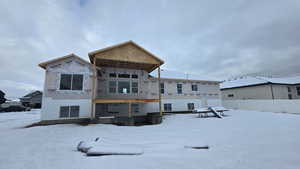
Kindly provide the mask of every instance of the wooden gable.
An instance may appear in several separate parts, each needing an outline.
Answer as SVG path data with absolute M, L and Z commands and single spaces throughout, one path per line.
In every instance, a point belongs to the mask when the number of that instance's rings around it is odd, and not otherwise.
M 131 41 L 129 41 L 124 43 L 113 46 L 92 52 L 89 53 L 90 60 L 93 64 L 95 58 L 96 62 L 96 65 L 101 67 L 102 66 L 125 67 L 130 68 L 144 69 L 150 72 L 152 71 L 159 66 L 164 63 L 163 61 L 148 51 Z

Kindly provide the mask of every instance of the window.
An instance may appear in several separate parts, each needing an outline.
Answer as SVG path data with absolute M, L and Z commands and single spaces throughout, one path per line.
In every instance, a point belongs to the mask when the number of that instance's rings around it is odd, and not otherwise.
M 79 117 L 79 110 L 80 110 L 79 106 L 61 106 L 60 108 L 60 112 L 59 117 L 62 118 L 67 118 L 71 117 L 71 118 L 75 117 Z
M 198 91 L 198 86 L 196 84 L 193 84 L 191 85 L 192 91 Z
M 188 110 L 194 110 L 194 103 L 189 103 L 187 104 Z
M 289 87 L 287 87 L 288 92 L 291 92 L 291 88 Z
M 69 117 L 69 106 L 61 106 L 60 109 L 60 118 L 64 118 Z
M 132 82 L 132 93 L 138 93 L 138 82 Z
M 117 86 L 116 81 L 109 81 L 109 93 L 116 93 L 116 90 Z
M 77 74 L 73 74 L 72 85 L 72 90 L 82 90 L 83 84 L 83 75 Z
M 118 92 L 120 93 L 124 93 L 125 94 L 130 93 L 130 82 L 128 81 L 119 81 L 118 84 Z
M 121 78 L 130 78 L 130 74 L 118 74 L 118 77 Z
M 136 78 L 137 80 L 138 76 L 137 74 L 133 74 L 132 73 L 131 78 Z
M 164 94 L 165 93 L 164 88 L 164 83 L 160 83 L 160 90 L 161 94 Z
M 71 90 L 71 85 L 72 75 L 68 74 L 63 74 L 61 75 L 60 86 L 60 90 Z
M 61 74 L 60 86 L 60 90 L 82 90 L 83 86 L 83 75 L 79 74 Z
M 182 84 L 177 84 L 177 92 L 178 94 L 182 94 Z
M 228 94 L 228 97 L 234 97 L 234 94 Z
M 79 106 L 70 106 L 70 117 L 79 117 Z
M 139 113 L 139 104 L 132 104 L 132 112 L 135 113 Z
M 300 87 L 296 87 L 298 97 L 300 94 Z
M 172 111 L 172 104 L 168 103 L 164 104 L 164 110 L 165 112 L 169 112 Z
M 117 74 L 116 76 L 116 73 L 111 73 L 110 72 L 109 77 L 114 78 L 116 78 Z

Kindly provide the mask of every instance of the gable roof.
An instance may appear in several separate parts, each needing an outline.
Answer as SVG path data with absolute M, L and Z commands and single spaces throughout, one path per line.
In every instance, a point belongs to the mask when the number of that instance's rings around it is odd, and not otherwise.
M 225 81 L 226 82 L 221 83 L 221 89 L 228 89 L 245 87 L 252 86 L 268 84 L 276 84 L 291 85 L 300 84 L 300 76 L 282 77 L 279 78 L 278 76 L 277 78 L 271 77 L 254 76 L 256 77 L 249 76 L 245 76 L 247 77 L 242 77 L 237 79 Z
M 5 93 L 1 90 L 0 91 L 0 96 L 3 95 L 4 97 Z
M 115 67 L 122 68 L 135 69 L 139 69 L 144 70 L 148 72 L 151 72 L 164 63 L 164 61 L 160 59 L 156 56 L 150 52 L 138 45 L 132 41 L 129 41 L 122 43 L 102 49 L 94 51 L 89 53 L 90 62 L 95 65 L 101 67 Z M 94 59 L 95 61 L 97 63 L 94 63 Z
M 31 92 L 27 94 L 24 96 L 22 97 L 30 97 L 35 96 L 41 94 L 42 94 L 42 92 L 38 90 Z
M 165 62 L 147 50 L 137 44 L 131 40 L 129 41 L 128 41 L 118 44 L 111 46 L 101 49 L 93 51 L 88 53 L 90 60 L 91 63 L 93 63 L 93 59 L 95 56 L 95 55 L 111 50 L 127 45 L 129 45 L 129 44 L 134 46 L 146 53 L 152 57 L 156 60 L 161 64 L 162 64 Z
M 84 63 L 89 64 L 90 64 L 89 62 L 81 58 L 73 53 L 71 53 L 71 54 L 57 58 L 44 62 L 40 63 L 41 64 L 37 65 L 44 69 L 46 69 L 46 66 L 50 64 L 64 60 L 69 58 L 74 57 L 78 59 Z

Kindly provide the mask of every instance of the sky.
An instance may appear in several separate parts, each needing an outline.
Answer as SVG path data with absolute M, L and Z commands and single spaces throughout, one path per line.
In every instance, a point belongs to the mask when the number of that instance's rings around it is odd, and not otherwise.
M 132 40 L 166 61 L 162 68 L 177 71 L 187 72 L 217 78 L 223 80 L 235 76 L 254 73 L 276 73 L 280 72 L 295 73 L 300 73 L 300 64 L 299 60 L 300 50 L 300 0 L 228 0 L 224 1 L 216 0 L 111 0 L 104 1 L 98 0 L 18 0 L 0 0 L 0 90 L 4 91 L 8 97 L 20 97 L 33 90 L 42 90 L 44 81 L 44 70 L 37 66 L 39 63 L 69 54 L 74 53 L 88 61 L 88 52 L 126 41 Z

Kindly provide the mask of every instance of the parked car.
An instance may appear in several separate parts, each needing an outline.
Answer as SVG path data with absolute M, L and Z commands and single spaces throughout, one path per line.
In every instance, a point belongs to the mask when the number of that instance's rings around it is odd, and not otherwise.
M 24 111 L 28 111 L 32 110 L 28 107 L 23 106 L 20 102 L 14 101 L 8 101 L 10 102 L 6 102 L 2 104 L 1 105 L 0 111 L 5 112 L 13 112 Z
M 11 112 L 26 111 L 30 111 L 30 108 L 22 106 L 23 105 L 13 105 L 8 107 L 3 109 L 2 111 L 7 112 Z

